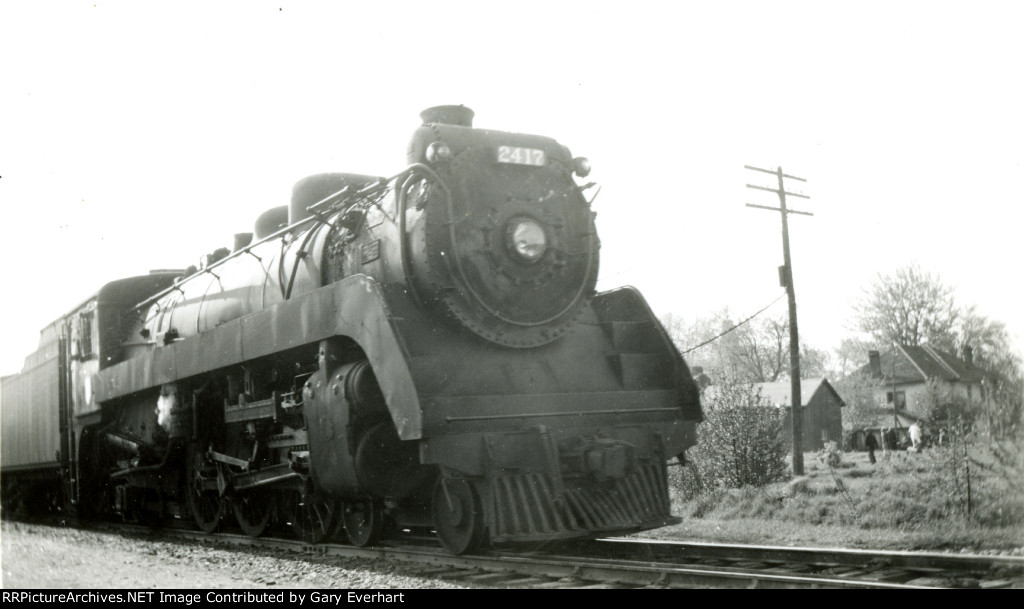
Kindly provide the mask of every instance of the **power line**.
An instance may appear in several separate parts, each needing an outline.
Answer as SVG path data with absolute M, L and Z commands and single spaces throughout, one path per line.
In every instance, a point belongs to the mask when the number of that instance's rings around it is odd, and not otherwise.
M 787 296 L 786 291 L 777 297 L 776 299 L 752 315 L 712 338 L 698 345 L 683 351 L 682 354 L 684 355 L 702 347 L 718 339 L 732 331 L 747 323 L 765 311 L 785 296 Z

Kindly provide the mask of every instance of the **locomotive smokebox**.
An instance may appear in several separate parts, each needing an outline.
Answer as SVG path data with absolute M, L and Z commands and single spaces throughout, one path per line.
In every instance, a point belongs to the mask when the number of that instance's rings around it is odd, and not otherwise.
M 295 183 L 292 190 L 291 204 L 289 210 L 289 224 L 293 224 L 312 215 L 308 210 L 309 207 L 342 190 L 348 185 L 350 193 L 357 191 L 375 182 L 378 178 L 363 175 L 344 173 L 323 173 L 309 176 Z
M 429 108 L 420 113 L 423 124 L 438 123 L 466 127 L 472 127 L 472 122 L 475 115 L 474 111 L 469 108 L 462 105 L 444 105 Z

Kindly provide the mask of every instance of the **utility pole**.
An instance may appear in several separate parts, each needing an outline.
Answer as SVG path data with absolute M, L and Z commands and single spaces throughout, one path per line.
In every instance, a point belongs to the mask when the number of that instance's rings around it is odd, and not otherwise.
M 776 208 L 759 205 L 746 204 L 750 207 L 781 212 L 784 266 L 779 268 L 780 283 L 787 289 L 789 315 L 790 349 L 791 399 L 792 404 L 791 417 L 793 448 L 792 464 L 794 475 L 804 475 L 802 428 L 802 418 L 799 355 L 799 343 L 796 308 L 796 302 L 788 233 L 788 214 L 814 215 L 806 212 L 787 209 L 786 195 L 807 199 L 811 198 L 801 194 L 787 192 L 784 187 L 784 178 L 807 182 L 802 178 L 784 174 L 781 167 L 774 171 L 744 165 L 745 169 L 771 174 L 777 177 L 778 189 L 746 184 L 748 188 L 763 190 L 776 193 L 779 197 L 780 207 Z

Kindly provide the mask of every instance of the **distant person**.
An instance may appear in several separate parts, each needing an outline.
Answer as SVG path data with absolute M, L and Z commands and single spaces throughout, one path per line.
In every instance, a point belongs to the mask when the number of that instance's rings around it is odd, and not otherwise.
M 920 426 L 915 421 L 909 428 L 909 433 L 913 451 L 920 451 L 922 447 L 922 431 Z
M 888 443 L 887 449 L 892 451 L 896 451 L 899 447 L 898 443 L 899 441 L 897 432 L 895 428 L 890 428 L 884 440 Z
M 874 435 L 870 432 L 866 434 L 865 445 L 868 451 L 869 460 L 871 464 L 876 464 L 875 451 L 878 446 L 877 442 Z
M 881 445 L 883 452 L 883 456 L 888 457 L 889 452 L 890 448 L 889 441 L 889 431 L 890 431 L 888 427 L 883 427 L 881 430 Z

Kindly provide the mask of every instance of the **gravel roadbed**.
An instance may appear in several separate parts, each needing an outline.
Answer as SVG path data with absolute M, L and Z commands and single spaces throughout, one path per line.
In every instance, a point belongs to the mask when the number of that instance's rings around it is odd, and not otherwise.
M 184 588 L 221 589 L 388 589 L 466 588 L 462 585 L 416 576 L 416 565 L 378 559 L 323 557 L 280 550 L 208 545 L 124 533 L 56 527 L 2 520 L 0 524 L 0 562 L 3 588 L 173 589 Z

